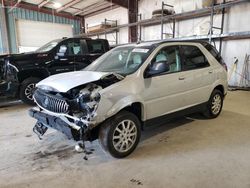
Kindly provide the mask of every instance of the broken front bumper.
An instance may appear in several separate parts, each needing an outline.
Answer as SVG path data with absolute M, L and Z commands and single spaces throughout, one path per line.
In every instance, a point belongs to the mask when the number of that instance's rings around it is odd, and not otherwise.
M 29 115 L 34 118 L 37 119 L 37 122 L 33 129 L 33 130 L 39 137 L 40 138 L 47 130 L 47 128 L 52 128 L 64 134 L 69 138 L 67 139 L 73 139 L 77 141 L 80 139 L 80 132 L 82 128 L 82 127 L 74 125 L 74 128 L 70 123 L 70 122 L 67 123 L 66 121 L 59 117 L 53 116 L 38 109 L 33 108 L 29 110 Z

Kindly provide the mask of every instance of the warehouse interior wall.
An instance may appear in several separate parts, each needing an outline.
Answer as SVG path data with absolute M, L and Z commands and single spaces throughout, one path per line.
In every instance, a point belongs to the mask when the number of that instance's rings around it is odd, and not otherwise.
M 48 14 L 42 13 L 35 11 L 20 8 L 16 8 L 13 10 L 11 12 L 9 8 L 5 8 L 6 15 L 6 19 L 8 36 L 9 42 L 8 40 L 9 45 L 9 49 L 10 53 L 16 53 L 18 52 L 17 45 L 17 38 L 16 31 L 15 20 L 20 19 L 36 21 L 63 24 L 68 24 L 72 25 L 74 35 L 76 35 L 80 34 L 80 21 L 52 15 L 53 14 Z M 6 53 L 6 49 L 2 49 L 2 51 L 0 51 L 0 53 Z M 3 41 L 3 40 L 1 40 L 0 44 L 0 48 Z M 1 26 L 1 36 L 3 32 Z M 0 7 L 1 11 L 3 10 L 2 6 L 1 8 Z
M 240 81 L 243 75 L 242 70 L 246 54 L 250 55 L 250 39 L 226 41 L 222 42 L 222 56 L 228 66 L 228 70 L 230 73 L 236 58 L 238 61 L 236 69 L 229 79 L 229 85 L 234 86 L 240 86 Z M 234 6 L 228 9 L 225 15 L 224 32 L 225 33 L 233 32 L 250 31 L 249 19 L 250 17 L 250 4 L 244 3 L 243 4 Z M 180 37 L 206 35 L 209 33 L 210 20 L 210 16 L 198 18 L 185 20 L 176 22 L 175 31 L 175 37 Z M 203 8 L 203 0 L 188 0 L 190 1 L 182 0 L 166 0 L 163 2 L 174 5 L 174 9 L 176 13 L 180 13 L 194 10 Z M 139 0 L 139 14 L 141 14 L 143 19 L 147 19 L 152 18 L 152 11 L 157 9 L 161 9 L 162 0 Z M 157 26 L 142 27 L 142 34 L 141 38 L 145 41 L 150 40 L 159 40 L 161 37 L 161 25 L 155 25 Z M 221 14 L 214 15 L 214 26 L 220 27 L 221 21 Z M 164 24 L 164 33 L 168 33 L 171 34 L 173 26 L 170 22 L 169 24 Z M 220 30 L 214 30 L 214 34 L 219 34 Z M 170 35 L 165 35 L 164 39 L 172 36 Z M 216 43 L 217 50 L 220 44 Z
M 112 7 L 109 11 L 101 13 L 97 15 L 85 18 L 85 26 L 87 29 L 87 25 L 92 24 L 100 24 L 105 21 L 104 20 L 105 18 L 111 20 L 117 20 L 117 24 L 119 25 L 128 23 L 128 10 L 125 8 L 120 7 L 118 8 L 112 9 Z M 128 28 L 121 28 L 118 33 L 118 39 L 117 37 L 118 44 L 121 44 L 128 43 Z M 108 41 L 109 40 L 111 44 L 115 44 L 116 36 L 115 37 L 115 32 L 114 32 L 106 35 Z M 105 38 L 105 35 L 101 35 L 98 37 L 102 38 Z M 97 37 L 92 37 L 95 38 Z
M 239 81 L 242 76 L 242 69 L 246 54 L 250 54 L 250 39 L 226 41 L 222 42 L 222 56 L 228 66 L 228 70 L 230 73 L 236 58 L 238 62 L 235 73 L 229 78 L 229 85 L 234 86 L 240 86 Z M 248 24 L 250 16 L 250 4 L 244 3 L 243 4 L 234 6 L 228 9 L 225 14 L 224 25 L 224 33 L 246 31 L 250 31 L 250 25 Z M 175 37 L 181 37 L 205 35 L 209 34 L 210 22 L 210 16 L 209 16 L 185 20 L 177 21 L 175 27 Z M 163 2 L 174 6 L 174 11 L 177 13 L 181 13 L 200 9 L 208 6 L 211 0 L 164 0 Z M 104 18 L 118 20 L 118 25 L 124 24 L 128 23 L 127 9 L 123 8 L 119 8 L 86 18 L 86 23 L 89 24 L 104 21 Z M 152 10 L 161 9 L 162 4 L 162 0 L 140 0 L 138 6 L 138 14 L 141 14 L 143 20 L 152 18 Z M 142 27 L 141 32 L 141 41 L 156 40 L 161 40 L 161 25 L 155 25 L 151 26 Z M 118 44 L 128 43 L 128 32 L 127 28 L 121 28 L 118 33 Z M 172 38 L 173 28 L 172 23 L 165 23 L 163 29 L 165 34 L 163 38 Z M 220 27 L 222 17 L 220 13 L 219 13 L 214 16 L 214 26 Z M 114 41 L 114 33 L 106 35 L 109 41 Z M 214 34 L 219 34 L 221 30 L 213 30 Z M 215 47 L 219 50 L 219 44 L 217 41 Z M 218 4 L 223 0 L 217 0 Z M 105 38 L 103 34 L 99 38 Z
M 225 15 L 224 33 L 231 32 L 250 31 L 250 25 L 246 23 L 248 23 L 250 15 L 250 4 L 243 4 L 234 6 L 229 9 L 228 10 Z M 208 16 L 204 17 L 180 21 L 176 21 L 176 37 L 190 36 L 199 35 L 205 35 L 209 33 L 210 17 Z M 202 3 L 204 1 L 194 0 L 188 0 L 190 1 L 182 0 L 170 0 L 166 1 L 167 0 L 163 1 L 166 3 L 175 5 L 174 9 L 176 13 L 181 13 L 194 10 L 203 8 Z M 152 11 L 157 9 L 161 9 L 161 0 L 139 0 L 139 12 L 142 16 L 142 19 L 147 19 L 152 18 Z M 152 26 L 148 27 L 143 27 L 143 34 L 142 38 L 145 40 L 152 40 L 152 36 L 155 39 L 160 39 L 160 29 L 159 31 L 160 26 Z M 220 27 L 221 19 L 221 14 L 217 14 L 214 18 L 214 25 Z M 172 31 L 172 24 L 164 24 L 164 32 Z M 219 32 L 218 30 L 214 30 L 215 34 Z

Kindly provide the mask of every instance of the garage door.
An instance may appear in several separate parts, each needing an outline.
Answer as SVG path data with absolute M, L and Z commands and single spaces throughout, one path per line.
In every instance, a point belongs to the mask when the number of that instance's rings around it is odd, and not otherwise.
M 20 20 L 16 20 L 17 41 L 19 52 L 23 52 L 32 51 L 52 40 L 64 37 L 71 37 L 73 36 L 73 32 L 72 25 L 64 24 L 58 24 L 54 23 L 42 22 L 23 20 L 19 19 Z

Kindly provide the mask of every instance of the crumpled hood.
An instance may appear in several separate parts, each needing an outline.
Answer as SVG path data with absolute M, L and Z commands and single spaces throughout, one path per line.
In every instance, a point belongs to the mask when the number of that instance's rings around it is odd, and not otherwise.
M 43 80 L 36 84 L 36 87 L 43 89 L 46 88 L 52 88 L 58 92 L 66 92 L 75 87 L 85 84 L 99 80 L 109 75 L 111 75 L 114 73 L 105 72 L 85 71 L 77 71 L 73 72 L 63 73 L 51 76 Z

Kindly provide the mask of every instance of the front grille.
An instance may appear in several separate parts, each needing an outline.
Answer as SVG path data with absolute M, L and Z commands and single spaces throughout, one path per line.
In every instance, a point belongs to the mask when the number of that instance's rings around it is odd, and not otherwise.
M 65 100 L 56 96 L 49 94 L 46 93 L 38 89 L 34 92 L 34 98 L 38 105 L 47 110 L 56 113 L 68 113 L 69 109 L 69 106 Z

